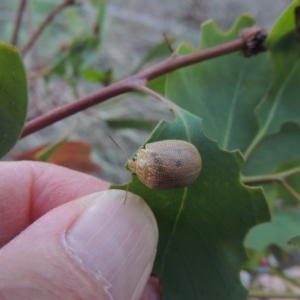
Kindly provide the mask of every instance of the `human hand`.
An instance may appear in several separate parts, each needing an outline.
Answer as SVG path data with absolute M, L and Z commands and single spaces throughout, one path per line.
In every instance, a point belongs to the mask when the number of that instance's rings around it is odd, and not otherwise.
M 125 191 L 108 190 L 109 184 L 87 175 L 50 164 L 34 162 L 0 162 L 0 248 L 0 299 L 122 299 L 161 299 L 157 280 L 149 278 L 155 257 L 158 235 L 156 222 L 150 208 L 138 196 L 128 193 L 126 202 L 124 206 Z

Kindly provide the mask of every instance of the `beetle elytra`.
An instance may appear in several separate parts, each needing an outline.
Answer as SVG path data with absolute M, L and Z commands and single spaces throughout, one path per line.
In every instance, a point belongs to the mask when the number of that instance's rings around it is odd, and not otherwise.
M 199 174 L 202 166 L 202 159 L 196 147 L 190 143 L 182 140 L 166 140 L 147 144 L 146 143 L 145 147 L 141 147 L 133 158 L 129 160 L 129 168 L 132 174 L 136 175 L 148 188 L 161 190 L 168 189 L 180 188 L 188 186 L 195 181 Z

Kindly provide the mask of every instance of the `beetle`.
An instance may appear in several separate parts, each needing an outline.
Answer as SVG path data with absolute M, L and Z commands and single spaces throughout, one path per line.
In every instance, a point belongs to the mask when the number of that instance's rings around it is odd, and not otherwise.
M 201 170 L 202 164 L 202 159 L 196 147 L 190 143 L 182 140 L 165 140 L 157 142 L 149 143 L 139 148 L 139 149 L 132 159 L 129 159 L 128 165 L 132 174 L 137 176 L 141 182 L 145 184 L 149 188 L 159 190 L 181 188 L 188 186 L 196 180 Z

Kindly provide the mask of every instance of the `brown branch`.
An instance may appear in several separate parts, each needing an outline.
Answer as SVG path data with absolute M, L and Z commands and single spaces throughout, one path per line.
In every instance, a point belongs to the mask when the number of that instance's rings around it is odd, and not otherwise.
M 22 48 L 21 53 L 24 56 L 32 46 L 40 35 L 46 26 L 49 24 L 56 14 L 57 14 L 66 7 L 70 5 L 74 4 L 74 0 L 64 0 L 62 3 L 54 7 L 49 13 L 38 27 L 35 32 L 33 32 L 26 45 Z
M 173 56 L 162 62 L 139 73 L 124 79 L 105 87 L 98 91 L 66 105 L 46 114 L 36 118 L 26 123 L 21 138 L 22 138 L 45 127 L 65 118 L 96 104 L 103 102 L 108 99 L 133 90 L 133 86 L 152 79 L 170 72 L 182 67 L 197 63 L 209 59 L 216 57 L 242 49 L 244 46 L 245 41 L 242 39 L 236 39 L 236 40 L 194 53 L 186 55 L 181 55 Z
M 14 26 L 13 32 L 11 40 L 11 44 L 13 45 L 17 45 L 18 36 L 20 25 L 22 20 L 23 12 L 24 12 L 27 1 L 25 0 L 20 0 L 19 4 L 15 21 Z
M 80 99 L 75 102 L 66 105 L 46 114 L 32 120 L 25 124 L 25 126 L 21 138 L 26 136 L 45 127 L 65 118 L 94 105 L 103 102 L 108 99 L 130 91 L 133 91 L 137 85 L 143 84 L 152 79 L 160 76 L 180 68 L 203 61 L 209 59 L 244 49 L 244 50 L 248 42 L 247 38 L 242 37 L 235 40 L 191 54 L 183 55 L 172 55 L 171 57 L 164 61 L 139 73 L 119 81 L 96 92 Z
M 137 78 L 141 80 L 147 80 L 147 81 L 170 72 L 180 68 L 206 60 L 220 56 L 237 51 L 241 50 L 244 46 L 245 41 L 242 39 L 236 39 L 236 40 L 213 47 L 194 53 L 186 55 L 182 55 L 172 56 L 166 60 L 135 75 L 131 78 Z

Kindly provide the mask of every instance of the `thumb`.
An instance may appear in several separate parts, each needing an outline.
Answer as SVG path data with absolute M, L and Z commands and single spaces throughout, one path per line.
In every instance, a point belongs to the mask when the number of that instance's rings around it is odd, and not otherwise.
M 124 201 L 126 195 L 124 191 L 110 190 L 86 196 L 60 206 L 54 209 L 36 221 L 18 236 L 0 250 L 0 294 L 6 299 L 60 299 L 139 299 L 151 272 L 156 250 L 158 235 L 157 226 L 153 215 L 147 204 L 134 194 L 128 193 L 125 206 Z

